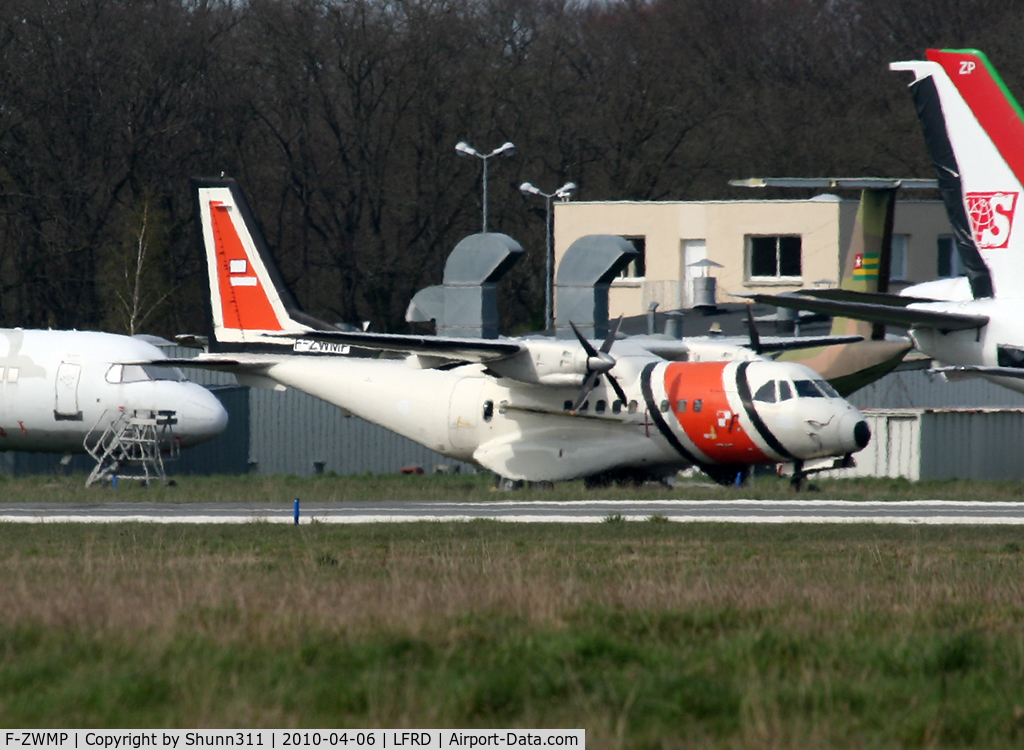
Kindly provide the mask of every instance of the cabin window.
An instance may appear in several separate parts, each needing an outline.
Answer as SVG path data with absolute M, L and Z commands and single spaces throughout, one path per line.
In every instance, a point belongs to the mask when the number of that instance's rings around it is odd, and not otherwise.
M 12 383 L 17 383 L 19 376 L 19 368 L 15 367 L 8 368 L 7 377 L 7 382 Z
M 509 405 L 506 400 L 502 400 L 498 406 L 500 414 L 505 414 Z
M 787 381 L 779 381 L 779 402 L 791 399 L 793 397 L 790 383 Z
M 681 399 L 677 401 L 676 407 L 676 411 L 680 413 L 686 412 L 687 408 L 687 399 Z
M 768 279 L 796 279 L 802 275 L 801 254 L 801 236 L 747 236 L 747 280 Z
M 670 403 L 667 399 L 660 401 L 659 408 L 661 412 L 666 413 L 670 410 Z
M 775 381 L 769 381 L 760 387 L 756 392 L 754 396 L 754 400 L 769 403 L 776 403 Z
M 564 411 L 571 411 L 572 409 L 573 402 L 569 400 L 565 400 L 564 403 L 563 407 Z
M 494 408 L 493 401 L 487 399 L 483 405 L 482 415 L 485 422 L 489 422 L 493 419 Z
M 623 404 L 621 400 L 615 400 L 612 405 L 612 412 L 617 415 L 621 413 L 622 408 Z
M 815 385 L 813 381 L 807 380 L 795 380 L 794 384 L 796 391 L 798 397 L 813 398 L 819 398 L 824 397 L 823 392 Z
M 702 411 L 702 399 L 695 399 L 693 403 L 693 411 L 696 413 Z
M 589 408 L 589 400 L 585 400 L 581 406 L 579 410 L 580 411 L 587 411 Z
M 595 411 L 598 413 L 604 413 L 606 409 L 606 403 L 603 399 L 596 402 Z
M 628 412 L 631 414 L 635 414 L 638 409 L 638 402 L 635 400 L 630 400 L 628 407 Z

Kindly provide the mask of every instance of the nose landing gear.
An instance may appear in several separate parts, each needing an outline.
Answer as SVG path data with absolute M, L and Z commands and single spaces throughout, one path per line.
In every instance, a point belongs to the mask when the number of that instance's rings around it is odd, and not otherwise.
M 810 475 L 831 470 L 852 468 L 856 466 L 852 453 L 848 453 L 841 458 L 838 458 L 830 465 L 809 469 L 804 469 L 804 460 L 798 460 L 794 462 L 794 471 L 791 480 L 791 485 L 796 492 L 800 491 L 804 482 Z M 808 489 L 814 489 L 809 484 Z

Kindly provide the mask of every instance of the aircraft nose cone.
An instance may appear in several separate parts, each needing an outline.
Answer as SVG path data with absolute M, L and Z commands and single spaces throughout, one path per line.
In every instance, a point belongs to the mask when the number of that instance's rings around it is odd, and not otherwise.
M 855 452 L 864 449 L 869 443 L 871 436 L 871 431 L 868 424 L 858 409 L 850 408 L 841 418 L 838 424 L 838 436 L 843 452 Z
M 853 433 L 855 442 L 859 450 L 865 448 L 869 443 L 871 436 L 871 431 L 866 421 L 862 420 L 855 425 Z
M 194 386 L 195 390 L 190 393 L 185 411 L 181 416 L 179 431 L 184 445 L 193 445 L 211 439 L 219 435 L 226 429 L 228 422 L 228 414 L 218 398 L 205 388 L 201 386 Z

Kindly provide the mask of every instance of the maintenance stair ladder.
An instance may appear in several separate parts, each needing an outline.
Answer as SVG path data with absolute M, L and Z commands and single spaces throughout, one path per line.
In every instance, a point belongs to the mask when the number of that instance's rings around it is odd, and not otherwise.
M 145 486 L 155 479 L 159 479 L 164 485 L 168 485 L 161 448 L 161 437 L 169 447 L 169 458 L 177 458 L 181 447 L 176 439 L 166 439 L 171 426 L 177 422 L 173 411 L 161 411 L 146 417 L 124 412 L 104 430 L 98 440 L 93 441 L 90 434 L 85 441 L 85 448 L 97 463 L 86 482 L 86 488 L 97 482 L 113 482 L 117 479 L 137 479 Z

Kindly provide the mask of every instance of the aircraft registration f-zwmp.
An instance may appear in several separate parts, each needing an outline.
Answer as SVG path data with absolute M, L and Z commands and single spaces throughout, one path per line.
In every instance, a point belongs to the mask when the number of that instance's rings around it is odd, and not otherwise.
M 193 179 L 201 240 L 206 252 L 213 318 L 209 352 L 187 364 L 235 373 L 243 384 L 283 385 L 302 390 L 452 458 L 472 462 L 510 481 L 546 482 L 582 478 L 598 481 L 662 478 L 695 464 L 721 483 L 745 477 L 753 464 L 793 463 L 796 485 L 810 472 L 804 462 L 837 457 L 836 464 L 850 465 L 852 454 L 866 447 L 871 433 L 861 414 L 814 372 L 800 364 L 771 362 L 751 353 L 748 361 L 673 363 L 630 339 L 616 341 L 614 328 L 603 342 L 544 338 L 483 339 L 346 332 L 301 313 L 282 281 L 242 192 L 233 179 Z M 351 346 L 403 354 L 401 360 L 343 356 Z
M 125 415 L 141 415 L 161 422 L 160 447 L 167 452 L 175 442 L 180 448 L 197 444 L 218 436 L 227 426 L 227 413 L 217 398 L 204 387 L 186 380 L 177 369 L 159 364 L 164 354 L 155 346 L 137 338 L 100 332 L 17 329 L 0 329 L 0 450 L 82 453 L 94 445 L 107 428 Z M 124 364 L 151 360 L 153 364 Z

